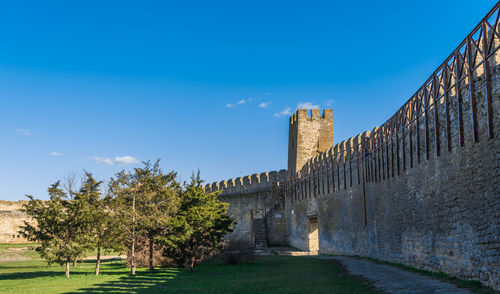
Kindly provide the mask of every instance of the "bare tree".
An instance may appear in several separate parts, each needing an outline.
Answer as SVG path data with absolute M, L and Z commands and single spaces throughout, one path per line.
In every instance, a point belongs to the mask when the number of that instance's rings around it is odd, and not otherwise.
M 70 197 L 70 199 L 73 199 L 75 194 L 78 190 L 77 186 L 76 188 L 77 176 L 78 178 L 77 172 L 69 172 L 63 179 L 63 187 Z

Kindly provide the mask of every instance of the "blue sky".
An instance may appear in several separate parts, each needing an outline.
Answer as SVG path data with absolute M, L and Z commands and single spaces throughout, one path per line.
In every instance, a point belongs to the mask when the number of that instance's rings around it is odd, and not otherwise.
M 383 123 L 404 103 L 493 6 L 497 1 L 485 0 L 472 2 L 459 0 L 381 1 L 16 1 L 5 1 L 0 6 L 0 181 L 0 200 L 20 200 L 28 193 L 45 200 L 49 184 L 72 173 L 81 174 L 83 169 L 93 172 L 98 178 L 106 180 L 119 170 L 133 168 L 139 161 L 160 158 L 164 169 L 178 171 L 181 179 L 187 179 L 193 170 L 200 169 L 205 180 L 216 181 L 261 172 L 286 168 L 287 157 L 288 117 L 299 105 L 334 108 L 334 141 L 338 142 Z

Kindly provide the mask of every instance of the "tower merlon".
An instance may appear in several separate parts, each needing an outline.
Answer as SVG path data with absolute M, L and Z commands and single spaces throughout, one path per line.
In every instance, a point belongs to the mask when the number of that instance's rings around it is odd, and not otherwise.
M 269 174 L 268 172 L 264 172 L 260 174 L 260 179 L 261 183 L 268 182 L 269 182 Z
M 260 178 L 259 174 L 252 174 L 251 177 L 251 182 L 252 184 L 256 184 L 261 182 L 260 179 Z

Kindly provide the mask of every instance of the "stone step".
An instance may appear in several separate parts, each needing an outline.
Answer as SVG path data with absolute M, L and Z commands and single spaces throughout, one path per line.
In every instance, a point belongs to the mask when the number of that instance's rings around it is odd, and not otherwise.
M 254 219 L 253 223 L 255 238 L 255 247 L 258 248 L 263 248 L 267 247 L 267 233 L 266 228 L 265 221 L 262 217 L 262 219 L 258 218 L 260 219 Z

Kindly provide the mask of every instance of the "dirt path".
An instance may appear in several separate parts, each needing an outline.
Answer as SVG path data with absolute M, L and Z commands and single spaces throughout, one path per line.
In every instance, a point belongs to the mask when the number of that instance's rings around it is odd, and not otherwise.
M 128 257 L 125 255 L 103 255 L 105 256 L 101 256 L 101 260 L 106 260 L 113 259 L 120 260 L 124 260 Z M 86 260 L 96 260 L 97 258 L 97 256 L 89 256 L 82 259 Z
M 361 276 L 374 282 L 374 286 L 388 293 L 424 293 L 447 294 L 449 293 L 458 294 L 473 293 L 465 289 L 459 288 L 450 283 L 442 281 L 416 273 L 410 272 L 388 265 L 377 264 L 366 260 L 337 256 L 320 256 L 317 258 L 326 259 L 334 259 L 341 262 L 351 274 Z

